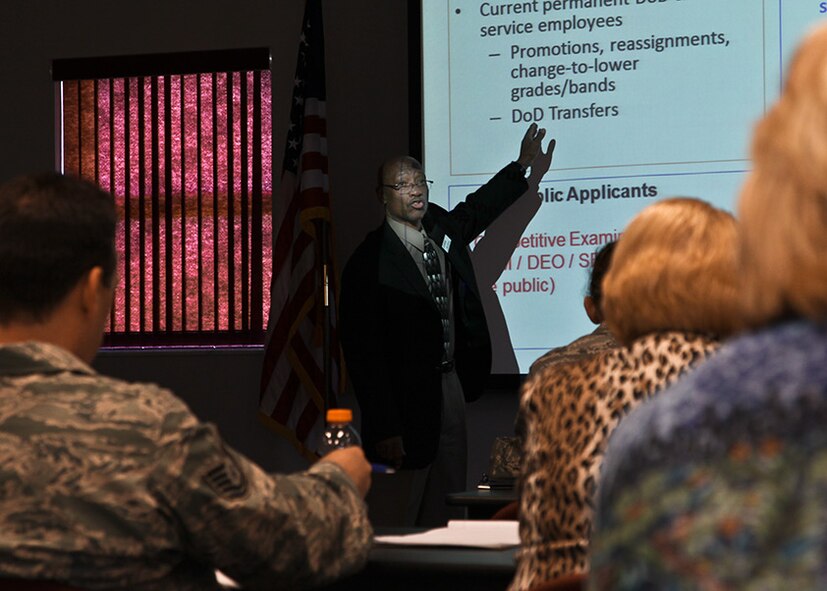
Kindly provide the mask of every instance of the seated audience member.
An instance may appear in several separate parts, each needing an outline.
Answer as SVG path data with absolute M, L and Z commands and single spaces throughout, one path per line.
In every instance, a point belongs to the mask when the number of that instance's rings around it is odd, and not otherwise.
M 584 307 L 588 317 L 597 327 L 594 331 L 575 340 L 567 345 L 552 349 L 533 362 L 530 368 L 529 374 L 536 374 L 548 365 L 563 362 L 567 363 L 577 361 L 616 347 L 618 343 L 605 324 L 601 307 L 602 301 L 602 281 L 609 267 L 616 241 L 605 243 L 596 253 L 589 278 L 588 292 L 584 299 Z
M 359 447 L 333 452 L 302 474 L 269 475 L 223 442 L 214 426 L 200 422 L 174 394 L 155 385 L 127 383 L 98 374 L 90 367 L 108 319 L 116 272 L 115 232 L 116 212 L 113 198 L 90 183 L 53 173 L 18 178 L 0 186 L 0 463 L 4 467 L 0 497 L 0 589 L 12 579 L 55 581 L 81 588 L 176 591 L 217 589 L 215 569 L 220 569 L 247 589 L 300 588 L 318 585 L 362 567 L 373 539 L 363 499 L 370 482 L 370 468 Z
M 731 215 L 697 199 L 676 198 L 660 201 L 646 208 L 631 222 L 619 240 L 603 285 L 603 311 L 607 325 L 623 346 L 575 363 L 551 365 L 526 382 L 521 397 L 520 412 L 525 422 L 525 453 L 520 479 L 520 546 L 512 591 L 523 590 L 562 575 L 581 574 L 588 570 L 587 547 L 592 518 L 592 503 L 604 448 L 611 432 L 626 413 L 670 383 L 718 348 L 718 338 L 731 333 L 736 301 L 734 274 L 736 223 Z
M 549 366 L 554 364 L 580 361 L 619 346 L 617 341 L 605 325 L 602 309 L 602 281 L 609 267 L 612 254 L 616 245 L 616 240 L 605 244 L 596 251 L 589 277 L 588 290 L 583 302 L 584 308 L 589 319 L 598 326 L 594 331 L 575 340 L 567 345 L 551 349 L 532 363 L 527 378 L 529 380 Z M 525 427 L 523 415 L 519 412 L 515 424 L 516 437 L 512 438 L 519 446 L 521 455 L 524 447 Z M 514 519 L 518 514 L 518 503 L 514 502 L 508 509 L 504 510 L 501 514 Z
M 624 420 L 608 447 L 598 496 L 591 584 L 593 589 L 827 589 L 827 316 L 827 27 L 822 26 L 806 39 L 793 60 L 782 95 L 756 128 L 752 146 L 753 168 L 741 192 L 739 204 L 741 298 L 744 318 L 750 331 L 728 342 L 711 361 Z

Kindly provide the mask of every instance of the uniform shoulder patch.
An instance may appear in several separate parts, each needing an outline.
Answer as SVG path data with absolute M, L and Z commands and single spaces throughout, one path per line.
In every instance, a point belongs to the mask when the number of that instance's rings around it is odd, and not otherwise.
M 246 496 L 248 489 L 248 485 L 246 477 L 234 458 L 229 455 L 220 458 L 220 462 L 206 470 L 202 478 L 203 482 L 219 496 L 231 499 L 237 499 Z

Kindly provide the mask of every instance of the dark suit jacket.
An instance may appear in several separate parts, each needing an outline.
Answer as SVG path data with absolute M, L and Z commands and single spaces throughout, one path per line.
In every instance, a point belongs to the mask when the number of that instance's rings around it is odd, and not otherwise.
M 442 377 L 439 367 L 443 350 L 440 314 L 417 266 L 401 241 L 386 222 L 369 234 L 348 261 L 343 273 L 340 307 L 341 337 L 348 369 L 361 410 L 363 442 L 367 456 L 376 461 L 375 443 L 401 434 L 406 453 L 404 468 L 424 467 L 433 461 L 437 450 L 441 425 Z M 450 212 L 431 203 L 423 220 L 425 230 L 435 243 L 441 246 L 446 235 L 452 240 L 448 252 L 453 293 L 456 368 L 467 401 L 475 400 L 481 395 L 490 370 L 491 348 L 487 325 L 467 245 L 527 190 L 528 185 L 517 165 L 512 162 Z

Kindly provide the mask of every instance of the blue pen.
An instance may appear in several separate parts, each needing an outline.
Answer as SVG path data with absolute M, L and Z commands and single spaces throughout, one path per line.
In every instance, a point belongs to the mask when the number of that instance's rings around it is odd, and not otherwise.
M 395 468 L 389 466 L 384 464 L 375 463 L 371 463 L 372 473 L 389 474 L 393 474 L 396 472 Z

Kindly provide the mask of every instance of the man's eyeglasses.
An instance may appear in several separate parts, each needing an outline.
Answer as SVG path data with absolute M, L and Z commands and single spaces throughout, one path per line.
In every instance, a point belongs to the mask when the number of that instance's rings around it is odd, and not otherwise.
M 411 183 L 407 183 L 383 184 L 382 187 L 391 188 L 401 194 L 408 194 L 416 188 L 420 188 L 429 189 L 433 182 L 432 180 L 422 179 Z

